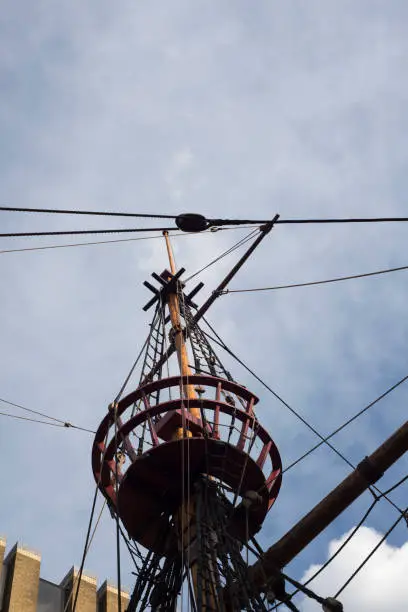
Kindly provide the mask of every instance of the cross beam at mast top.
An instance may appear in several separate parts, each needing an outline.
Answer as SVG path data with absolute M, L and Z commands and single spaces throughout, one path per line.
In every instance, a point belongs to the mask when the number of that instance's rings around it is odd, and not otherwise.
M 279 217 L 279 215 L 275 215 L 275 217 L 269 222 L 260 228 L 260 234 L 232 269 L 218 286 L 217 288 L 199 309 L 193 318 L 191 323 L 194 325 L 203 317 L 217 298 L 240 269 L 253 252 L 265 237 L 272 229 Z M 160 370 L 170 357 L 176 350 L 176 346 L 172 344 L 146 377 L 142 384 L 145 384 L 153 379 L 154 375 Z M 185 340 L 189 335 L 189 329 L 185 329 L 183 334 Z

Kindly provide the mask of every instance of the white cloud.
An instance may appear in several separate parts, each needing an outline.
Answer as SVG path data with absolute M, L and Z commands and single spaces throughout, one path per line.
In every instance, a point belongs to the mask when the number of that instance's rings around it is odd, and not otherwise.
M 342 602 L 345 612 L 400 612 L 406 609 L 408 598 L 408 582 L 406 578 L 408 570 L 408 542 L 397 547 L 385 542 L 363 568 L 356 577 L 338 598 Z M 310 588 L 323 597 L 333 596 L 342 585 L 382 538 L 382 534 L 369 527 L 362 527 L 351 540 L 350 542 L 326 570 L 310 584 Z M 350 532 L 341 537 L 329 542 L 327 558 L 331 557 L 347 538 Z M 301 605 L 302 612 L 309 612 L 321 610 L 321 606 L 315 602 L 305 599 Z M 313 564 L 302 577 L 302 581 L 306 581 L 322 566 Z

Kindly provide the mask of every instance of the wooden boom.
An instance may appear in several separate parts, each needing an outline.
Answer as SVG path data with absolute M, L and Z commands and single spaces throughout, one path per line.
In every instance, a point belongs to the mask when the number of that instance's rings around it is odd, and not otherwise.
M 284 567 L 294 558 L 310 543 L 354 501 L 366 490 L 382 476 L 384 472 L 396 462 L 408 449 L 408 420 L 396 431 L 376 450 L 362 461 L 352 473 L 347 477 L 292 528 L 279 540 L 266 551 L 262 558 L 249 568 L 250 577 L 254 584 L 261 590 L 266 587 L 269 579 L 273 580 L 279 569 Z

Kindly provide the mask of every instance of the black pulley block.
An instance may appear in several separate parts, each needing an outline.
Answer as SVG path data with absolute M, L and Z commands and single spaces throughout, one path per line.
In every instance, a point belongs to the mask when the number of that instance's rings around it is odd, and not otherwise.
M 177 227 L 181 230 L 185 232 L 200 232 L 208 228 L 210 224 L 204 216 L 199 214 L 189 213 L 184 213 L 177 216 L 175 220 Z

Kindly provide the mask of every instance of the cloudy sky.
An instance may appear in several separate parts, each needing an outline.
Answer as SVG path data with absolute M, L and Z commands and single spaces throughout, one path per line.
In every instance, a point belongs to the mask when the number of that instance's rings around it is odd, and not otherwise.
M 162 213 L 199 212 L 210 217 L 272 218 L 277 212 L 284 217 L 407 215 L 407 112 L 408 4 L 398 0 L 244 2 L 202 1 L 90 3 L 4 1 L 0 17 L 1 205 Z M 4 252 L 14 249 L 72 243 L 75 239 L 0 239 L 0 271 L 2 287 L 0 397 L 92 429 L 96 427 L 119 388 L 147 332 L 148 316 L 140 310 L 149 297 L 141 282 L 153 271 L 161 271 L 167 262 L 162 239 L 34 251 Z M 328 433 L 408 373 L 406 350 L 408 336 L 406 272 L 327 286 L 222 296 L 209 316 L 232 349 L 322 433 Z M 42 575 L 58 582 L 73 563 L 79 564 L 94 486 L 90 468 L 91 434 L 1 418 L 0 446 L 3 459 L 0 528 L 11 546 L 17 539 L 42 553 Z M 408 225 L 276 227 L 230 287 L 246 288 L 315 280 L 407 264 Z M 350 471 L 332 451 L 321 448 L 286 475 L 279 499 L 264 524 L 261 542 L 266 548 Z M 358 580 L 341 595 L 348 611 L 399 610 L 408 597 L 392 581 L 407 571 L 406 528 L 400 526 Z M 408 387 L 401 387 L 333 440 L 352 463 L 357 463 L 405 420 Z M 317 439 L 239 366 L 224 358 L 235 377 L 262 397 L 257 414 L 273 435 L 287 466 Z M 323 595 L 335 592 L 363 555 L 396 518 L 395 511 L 383 501 L 350 547 L 315 586 Z M 313 566 L 321 564 L 361 517 L 372 498 L 363 496 L 287 569 L 297 578 L 310 575 Z M 0 216 L 2 232 L 130 227 L 134 222 L 4 213 Z M 244 230 L 175 238 L 176 261 L 191 273 L 245 234 Z M 115 580 L 114 528 L 106 516 L 87 562 L 88 572 Z M 234 259 L 233 255 L 201 276 L 209 292 Z M 408 472 L 405 457 L 379 483 L 385 489 Z M 392 498 L 403 506 L 408 488 L 401 488 Z M 0 411 L 24 414 L 2 403 Z M 300 602 L 308 612 L 320 607 Z M 131 575 L 125 572 L 124 583 L 131 587 Z M 388 580 L 378 582 L 379 567 Z

